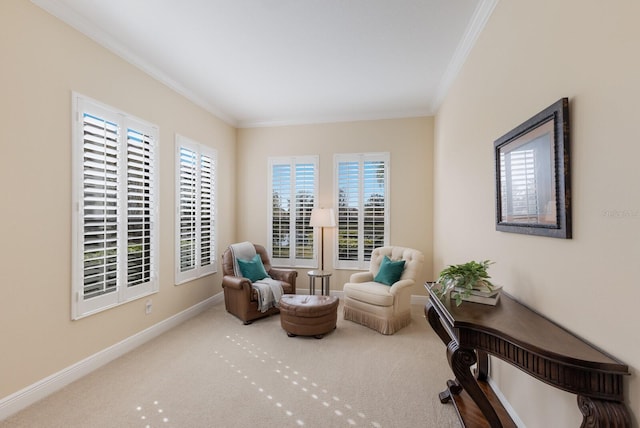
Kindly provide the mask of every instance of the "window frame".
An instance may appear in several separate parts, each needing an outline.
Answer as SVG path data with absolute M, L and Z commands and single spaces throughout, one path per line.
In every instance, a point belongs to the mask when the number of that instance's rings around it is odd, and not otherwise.
M 317 207 L 319 191 L 319 155 L 306 155 L 304 156 L 268 157 L 268 192 L 267 209 L 268 213 L 267 226 L 267 248 L 271 261 L 274 266 L 294 268 L 314 268 L 318 266 L 319 260 L 319 231 L 314 229 L 311 236 L 313 249 L 311 258 L 301 258 L 297 257 L 297 246 L 298 240 L 294 239 L 293 246 L 289 245 L 289 258 L 275 257 L 273 248 L 274 232 L 273 224 L 274 218 L 273 206 L 274 194 L 274 166 L 279 165 L 286 165 L 290 166 L 290 185 L 289 202 L 291 208 L 291 201 L 295 201 L 296 193 L 295 191 L 297 182 L 296 169 L 298 165 L 313 164 L 313 203 L 308 212 L 309 219 L 311 214 L 311 209 Z M 291 236 L 296 236 L 297 228 L 296 230 L 295 211 L 290 208 L 289 215 L 289 242 L 291 243 Z
M 112 107 L 72 91 L 72 293 L 71 318 L 77 320 L 157 292 L 159 287 L 158 275 L 159 259 L 159 182 L 158 177 L 159 155 L 159 130 L 157 126 Z M 115 242 L 115 288 L 92 297 L 84 298 L 86 290 L 85 277 L 87 257 L 86 248 L 90 243 L 86 236 L 92 234 L 87 231 L 91 228 L 89 215 L 85 216 L 84 210 L 96 196 L 85 198 L 85 190 L 89 194 L 90 179 L 85 180 L 85 174 L 91 174 L 90 161 L 86 159 L 88 148 L 85 133 L 86 120 L 85 114 L 116 126 L 115 149 L 105 149 L 104 158 L 111 156 L 118 162 L 112 169 L 115 182 L 111 181 L 116 190 L 111 193 L 115 203 L 110 210 L 115 212 L 115 232 L 116 238 L 110 240 Z M 136 285 L 129 285 L 127 277 L 137 269 L 128 270 L 132 253 L 140 252 L 143 259 L 142 275 L 148 280 Z M 143 156 L 138 156 L 130 131 L 145 138 L 141 141 Z M 131 204 L 142 206 L 142 214 L 126 214 L 133 210 Z M 104 207 L 106 213 L 108 206 L 108 198 L 105 191 Z M 142 170 L 142 179 L 134 178 L 134 174 L 139 175 Z M 137 251 L 130 251 L 132 246 L 141 248 Z M 133 241 L 143 241 L 138 245 L 132 244 Z M 138 192 L 131 189 L 143 187 Z M 105 224 L 109 216 L 105 215 Z M 97 207 L 89 205 L 88 209 Z M 104 183 L 110 181 L 106 177 Z
M 175 286 L 218 272 L 217 257 L 217 170 L 218 157 L 216 149 L 197 142 L 182 135 L 176 133 L 175 142 L 175 229 L 174 233 L 175 243 L 175 267 L 174 278 Z M 181 233 L 181 183 L 182 172 L 181 151 L 183 147 L 196 155 L 195 174 L 195 237 L 195 262 L 192 269 L 181 271 L 182 262 L 181 245 L 182 240 Z M 202 205 L 202 166 L 201 162 L 203 156 L 211 158 L 211 202 L 210 247 L 209 259 L 210 263 L 203 266 L 202 261 L 202 244 L 203 240 L 202 221 L 203 210 Z
M 334 204 L 338 221 L 337 225 L 333 232 L 333 251 L 334 265 L 336 269 L 359 270 L 367 270 L 370 265 L 370 251 L 366 254 L 364 238 L 364 215 L 366 199 L 364 194 L 365 190 L 364 167 L 365 162 L 383 162 L 384 168 L 384 206 L 383 223 L 384 227 L 383 238 L 383 246 L 389 245 L 390 239 L 390 170 L 390 152 L 369 152 L 365 153 L 334 154 Z M 340 221 L 341 215 L 340 178 L 340 163 L 358 163 L 358 229 L 357 258 L 353 260 L 340 260 L 340 234 L 341 228 Z

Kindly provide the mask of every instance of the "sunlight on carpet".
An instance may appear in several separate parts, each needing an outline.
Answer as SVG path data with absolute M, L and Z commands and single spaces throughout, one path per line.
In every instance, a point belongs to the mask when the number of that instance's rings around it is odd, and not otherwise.
M 294 389 L 293 393 L 298 392 L 307 397 L 310 404 L 318 402 L 331 413 L 339 417 L 344 417 L 349 426 L 357 426 L 356 418 L 362 423 L 367 423 L 367 417 L 363 412 L 355 410 L 351 404 L 341 404 L 340 396 L 332 395 L 326 388 L 320 388 L 317 382 L 311 380 L 303 374 L 286 364 L 241 335 L 237 334 L 233 336 L 226 336 L 227 340 L 239 346 L 246 352 L 248 357 L 259 359 L 260 363 L 265 365 L 264 370 L 271 370 L 281 376 Z M 227 359 L 223 354 L 217 350 L 213 352 L 233 371 L 253 388 L 263 395 L 288 417 L 294 418 L 297 426 L 305 426 L 305 422 L 284 404 L 285 399 L 276 395 L 277 393 L 271 390 L 266 386 L 261 386 L 247 374 L 245 369 Z M 377 428 L 381 427 L 380 423 L 370 420 L 369 425 Z
M 395 427 L 460 428 L 453 405 L 439 403 L 438 394 L 452 375 L 446 360 L 446 348 L 425 320 L 422 306 L 412 305 L 412 323 L 392 336 L 385 336 L 356 323 L 344 320 L 340 306 L 336 329 L 319 340 L 312 337 L 289 337 L 281 327 L 278 314 L 247 325 L 225 311 L 224 305 L 217 305 L 91 373 L 0 423 L 0 428 L 86 428 L 130 427 L 135 428 L 190 428 L 275 426 L 296 428 L 373 427 Z
M 149 428 L 161 425 L 155 422 L 160 422 L 164 424 L 169 423 L 169 418 L 164 415 L 164 410 L 160 406 L 159 401 L 153 401 L 153 407 L 149 410 L 143 409 L 143 406 L 137 406 L 136 409 L 137 411 L 141 412 L 140 420 L 146 423 L 145 428 Z M 151 411 L 150 415 L 146 415 L 148 411 Z

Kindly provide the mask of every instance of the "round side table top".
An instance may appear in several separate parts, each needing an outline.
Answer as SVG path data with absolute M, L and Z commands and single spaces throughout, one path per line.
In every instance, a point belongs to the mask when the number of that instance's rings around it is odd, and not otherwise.
M 332 272 L 320 270 L 312 270 L 307 272 L 309 276 L 316 277 L 328 277 L 332 275 Z

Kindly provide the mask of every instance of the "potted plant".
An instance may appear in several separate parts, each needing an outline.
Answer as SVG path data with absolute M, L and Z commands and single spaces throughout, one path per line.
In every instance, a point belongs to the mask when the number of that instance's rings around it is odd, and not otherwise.
M 495 263 L 489 260 L 485 260 L 481 262 L 472 261 L 462 264 L 454 265 L 450 265 L 440 272 L 437 282 L 440 284 L 440 287 L 434 290 L 439 298 L 443 299 L 450 290 L 451 292 L 451 298 L 455 300 L 457 306 L 461 305 L 463 297 L 469 297 L 474 289 L 484 289 L 493 290 L 495 286 L 490 282 L 487 270 L 490 265 Z

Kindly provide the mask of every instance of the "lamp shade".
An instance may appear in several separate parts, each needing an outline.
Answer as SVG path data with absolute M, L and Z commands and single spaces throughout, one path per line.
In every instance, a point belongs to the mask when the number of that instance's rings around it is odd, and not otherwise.
M 336 226 L 334 209 L 330 208 L 313 208 L 310 219 L 309 225 L 313 227 L 334 227 Z

